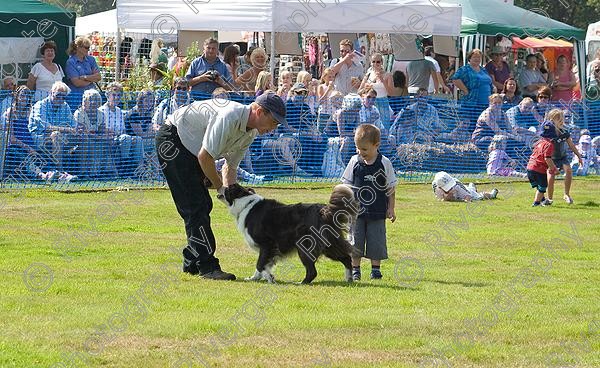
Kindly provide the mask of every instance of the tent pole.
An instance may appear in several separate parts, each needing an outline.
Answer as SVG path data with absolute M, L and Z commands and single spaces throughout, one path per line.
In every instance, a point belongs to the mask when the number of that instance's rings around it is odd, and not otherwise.
M 121 36 L 121 32 L 119 27 L 117 27 L 116 44 L 115 56 L 114 60 L 115 64 L 115 80 L 113 81 L 118 82 L 120 79 L 120 56 Z
M 271 37 L 270 44 L 270 71 L 272 76 L 276 75 L 275 74 L 275 36 L 274 27 L 272 27 Z

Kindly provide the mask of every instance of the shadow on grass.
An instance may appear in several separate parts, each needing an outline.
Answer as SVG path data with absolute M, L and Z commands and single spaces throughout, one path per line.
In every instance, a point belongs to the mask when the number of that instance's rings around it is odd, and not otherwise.
M 583 203 L 574 202 L 574 203 L 570 205 L 563 202 L 561 204 L 559 201 L 558 205 L 555 204 L 551 207 L 556 208 L 574 210 L 581 210 L 581 207 L 600 207 L 600 204 L 599 204 L 594 201 L 587 201 Z
M 306 285 L 298 283 L 291 282 L 290 284 L 294 284 L 298 286 L 308 286 L 312 285 L 316 286 L 333 287 L 339 287 L 362 288 L 382 288 L 392 290 L 418 290 L 418 288 L 407 287 L 396 284 L 383 283 L 380 281 L 360 281 L 356 282 L 338 281 L 325 280 L 321 281 L 313 281 L 310 285 Z
M 450 281 L 440 280 L 432 280 L 424 279 L 423 282 L 430 282 L 448 285 L 461 285 L 465 287 L 483 287 L 490 286 L 492 285 L 488 283 L 474 282 Z
M 292 286 L 309 288 L 314 286 L 327 287 L 371 288 L 383 288 L 393 290 L 418 290 L 418 288 L 406 287 L 400 285 L 383 283 L 379 281 L 361 281 L 357 282 L 335 281 L 328 280 L 320 281 L 314 281 L 309 284 L 303 284 L 299 281 L 284 281 L 275 279 L 277 280 L 272 286 L 276 288 L 279 286 Z M 250 281 L 242 279 L 238 279 L 231 282 L 240 283 L 254 283 L 268 285 L 265 280 L 257 281 Z

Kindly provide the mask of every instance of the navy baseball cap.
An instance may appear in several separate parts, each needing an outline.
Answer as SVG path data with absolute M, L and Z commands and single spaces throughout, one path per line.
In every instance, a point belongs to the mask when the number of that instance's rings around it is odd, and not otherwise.
M 281 97 L 276 94 L 272 92 L 263 93 L 263 94 L 256 98 L 255 102 L 263 108 L 270 112 L 275 120 L 280 124 L 285 123 L 286 119 L 286 106 L 284 102 Z
M 550 139 L 553 139 L 557 137 L 556 129 L 554 124 L 550 122 L 545 122 L 542 126 L 541 138 L 542 137 Z

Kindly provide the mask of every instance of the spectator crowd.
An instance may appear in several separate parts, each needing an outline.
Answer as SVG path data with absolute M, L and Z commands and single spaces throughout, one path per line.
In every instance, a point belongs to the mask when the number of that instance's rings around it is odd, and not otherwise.
M 363 58 L 349 39 L 339 43 L 339 56 L 330 60 L 320 73 L 314 66 L 295 74 L 283 68 L 275 79 L 265 49 L 252 47 L 242 56 L 236 44 L 229 45 L 220 54 L 218 41 L 211 38 L 204 41 L 202 54 L 187 65 L 176 54 L 169 58 L 161 47 L 162 41 L 153 43 L 151 52 L 153 79 L 161 80 L 167 70 L 185 68 L 185 77 L 173 78 L 169 93 L 150 90 L 126 91 L 121 83 L 113 82 L 100 89 L 101 73 L 94 57 L 89 54 L 91 40 L 78 36 L 68 49 L 69 58 L 64 66 L 54 63 L 58 47 L 50 40 L 40 47 L 42 59 L 32 67 L 25 85 L 18 86 L 14 77 L 4 77 L 0 99 L 0 126 L 8 139 L 2 141 L 4 156 L 3 175 L 17 175 L 49 181 L 95 180 L 125 178 L 161 179 L 153 137 L 169 115 L 195 101 L 214 98 L 247 102 L 268 91 L 274 91 L 286 101 L 288 114 L 287 122 L 254 142 L 242 163 L 239 174 L 242 179 L 259 183 L 275 175 L 295 175 L 337 178 L 355 152 L 354 131 L 362 123 L 374 124 L 381 130 L 380 151 L 394 161 L 400 148 L 412 145 L 468 145 L 472 151 L 483 152 L 489 175 L 523 176 L 523 158 L 538 138 L 547 113 L 554 107 L 560 107 L 573 118 L 572 101 L 577 98 L 577 78 L 566 55 L 558 55 L 555 70 L 548 70 L 543 54 L 529 54 L 519 75 L 514 75 L 505 59 L 506 50 L 495 45 L 490 50 L 486 64 L 483 50 L 470 50 L 463 66 L 452 72 L 440 66 L 432 46 L 424 47 L 424 59 L 409 61 L 404 68 L 384 68 L 384 55 L 376 52 Z M 576 160 L 571 163 L 574 175 L 586 175 L 591 167 L 598 171 L 599 138 L 587 129 L 580 129 L 568 118 L 566 126 L 583 156 L 583 164 Z M 590 78 L 584 97 L 595 101 L 600 94 L 600 57 L 589 64 Z M 454 90 L 458 91 L 459 101 L 441 98 Z

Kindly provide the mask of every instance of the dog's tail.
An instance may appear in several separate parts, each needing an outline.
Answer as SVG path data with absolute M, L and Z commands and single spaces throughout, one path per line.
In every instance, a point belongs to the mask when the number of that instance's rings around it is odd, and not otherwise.
M 323 208 L 322 213 L 323 218 L 329 223 L 334 225 L 341 232 L 346 232 L 353 221 L 356 217 L 359 211 L 359 204 L 355 197 L 352 189 L 348 185 L 340 184 L 335 186 L 330 197 L 329 204 Z

